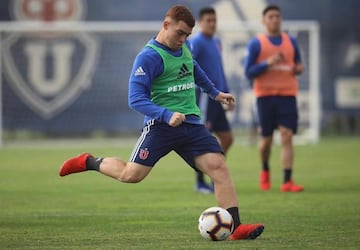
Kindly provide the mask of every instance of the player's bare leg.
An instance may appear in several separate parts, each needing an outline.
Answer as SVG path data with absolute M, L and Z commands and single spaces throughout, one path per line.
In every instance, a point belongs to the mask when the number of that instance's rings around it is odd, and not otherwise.
M 225 155 L 226 155 L 229 149 L 233 142 L 233 136 L 231 131 L 214 131 L 215 134 Z M 213 193 L 214 191 L 213 186 L 211 183 L 210 185 L 205 182 L 204 175 L 201 171 L 196 173 L 197 177 L 197 184 L 196 188 L 197 192 L 204 193 Z
M 258 237 L 262 233 L 264 229 L 264 225 L 260 224 L 241 224 L 240 219 L 238 208 L 238 202 L 235 187 L 233 183 L 223 155 L 219 153 L 206 153 L 195 158 L 195 163 L 197 168 L 202 171 L 210 177 L 214 181 L 215 193 L 215 197 L 219 206 L 225 208 L 232 215 L 234 222 L 235 229 L 233 233 L 230 237 L 231 240 L 254 239 Z
M 271 149 L 273 138 L 272 136 L 262 136 L 259 142 L 259 148 L 260 158 L 262 162 L 267 162 L 268 164 L 270 157 L 271 153 Z
M 233 142 L 233 135 L 231 131 L 216 131 L 215 134 L 223 150 L 224 154 L 225 156 Z M 214 191 L 212 182 L 210 185 L 206 183 L 204 179 L 204 175 L 202 172 L 198 172 L 197 175 L 197 184 L 196 189 L 198 192 L 205 193 L 213 193 Z
M 213 180 L 215 189 L 215 196 L 219 206 L 226 208 L 237 206 L 237 198 L 234 185 L 231 179 L 229 171 L 225 163 L 225 160 L 223 155 L 219 153 L 206 153 L 195 158 L 195 163 L 198 169 L 209 176 Z
M 269 162 L 271 153 L 271 149 L 273 138 L 272 136 L 262 136 L 259 142 L 259 151 L 260 157 L 262 164 L 262 170 L 260 174 L 260 189 L 264 191 L 269 190 L 271 186 L 270 177 Z
M 135 183 L 139 182 L 145 178 L 151 170 L 153 168 L 132 162 L 127 163 L 119 159 L 114 157 L 104 158 L 95 158 L 90 154 L 84 153 L 69 159 L 64 162 L 60 169 L 59 176 L 65 176 L 70 174 L 77 173 L 90 170 L 95 170 L 105 175 L 113 178 L 122 182 L 129 183 Z
M 281 137 L 281 160 L 284 171 L 286 169 L 291 169 L 293 165 L 294 153 L 293 144 L 292 142 L 293 134 L 292 130 L 281 126 L 279 129 Z
M 103 174 L 125 183 L 136 183 L 142 181 L 148 174 L 152 168 L 147 166 L 132 162 L 125 162 L 117 158 L 104 158 L 100 165 L 99 171 Z
M 280 125 L 279 129 L 281 137 L 281 161 L 283 166 L 284 172 L 284 181 L 282 186 L 281 187 L 281 191 L 286 192 L 298 192 L 303 191 L 303 187 L 298 185 L 295 185 L 292 180 L 292 172 L 294 157 L 294 150 L 292 138 L 293 138 L 293 132 L 291 129 L 281 126 Z
M 221 146 L 226 156 L 227 152 L 233 143 L 233 135 L 231 131 L 223 131 L 219 132 L 215 132 L 215 134 L 219 140 Z

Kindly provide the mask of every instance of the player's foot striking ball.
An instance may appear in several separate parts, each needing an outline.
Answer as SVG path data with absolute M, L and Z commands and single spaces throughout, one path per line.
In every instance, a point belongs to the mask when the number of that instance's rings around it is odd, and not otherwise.
M 219 241 L 226 240 L 231 234 L 233 230 L 234 224 L 231 214 L 226 210 L 220 207 L 210 207 L 202 212 L 199 218 L 198 223 L 199 221 L 198 228 L 200 233 L 203 238 L 208 240 Z
M 264 229 L 264 225 L 260 224 L 241 224 L 234 229 L 234 223 L 232 217 L 228 211 L 222 208 L 218 207 L 211 207 L 202 212 L 199 219 L 199 226 L 198 226 L 201 236 L 206 239 L 215 241 L 219 241 L 228 239 L 233 240 L 240 240 L 255 239 L 260 236 Z
M 231 240 L 236 240 L 255 239 L 261 235 L 264 230 L 264 225 L 260 224 L 240 224 L 229 238 Z
M 195 85 L 199 86 L 203 91 L 211 96 L 215 101 L 226 104 L 235 102 L 233 94 L 218 91 L 193 58 L 187 39 L 195 25 L 195 20 L 189 9 L 181 5 L 177 5 L 169 9 L 165 17 L 160 31 L 155 38 L 151 39 L 137 56 L 134 62 L 129 81 L 129 107 L 145 115 L 143 130 L 128 163 L 116 157 L 97 158 L 85 153 L 65 161 L 60 170 L 60 176 L 92 170 L 124 183 L 138 183 L 145 179 L 159 160 L 172 151 L 176 152 L 192 168 L 209 176 L 214 183 L 215 197 L 218 206 L 226 209 L 233 219 L 235 230 L 231 239 L 240 239 L 257 238 L 262 232 L 263 226 L 241 224 L 236 190 L 225 161 L 223 151 L 216 138 L 212 136 L 200 119 L 201 112 L 196 104 Z

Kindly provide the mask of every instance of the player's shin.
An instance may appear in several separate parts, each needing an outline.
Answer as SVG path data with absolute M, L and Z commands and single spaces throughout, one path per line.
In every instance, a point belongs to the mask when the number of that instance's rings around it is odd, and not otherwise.
M 86 161 L 86 169 L 88 170 L 92 170 L 99 171 L 101 162 L 102 162 L 104 158 L 100 157 L 88 157 Z

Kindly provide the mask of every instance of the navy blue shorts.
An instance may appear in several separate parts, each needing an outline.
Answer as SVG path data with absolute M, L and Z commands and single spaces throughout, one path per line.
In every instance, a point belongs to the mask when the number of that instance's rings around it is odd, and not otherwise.
M 208 98 L 208 104 L 206 118 L 206 126 L 210 131 L 215 132 L 226 132 L 231 130 L 229 123 L 226 116 L 226 112 L 223 107 L 220 103 L 210 98 Z
M 192 167 L 196 169 L 194 161 L 195 157 L 206 153 L 223 153 L 223 152 L 216 138 L 210 134 L 210 132 L 203 125 L 199 125 L 184 123 L 177 127 L 172 127 L 168 124 L 150 120 L 144 128 L 143 127 L 142 133 L 137 142 L 131 155 L 130 162 L 134 162 L 151 167 L 155 165 L 158 160 L 166 155 L 173 150 L 187 162 Z
M 292 130 L 294 134 L 297 132 L 298 120 L 298 114 L 296 101 L 296 97 L 292 96 L 266 96 L 257 98 L 257 106 L 259 123 L 262 136 L 271 136 L 274 130 L 281 126 L 288 128 Z
M 200 108 L 202 114 L 204 119 L 203 119 L 206 126 L 211 132 L 226 132 L 231 131 L 231 128 L 229 124 L 228 120 L 226 116 L 226 112 L 223 107 L 222 104 L 212 99 L 206 94 L 202 93 L 198 88 L 197 91 L 197 103 Z

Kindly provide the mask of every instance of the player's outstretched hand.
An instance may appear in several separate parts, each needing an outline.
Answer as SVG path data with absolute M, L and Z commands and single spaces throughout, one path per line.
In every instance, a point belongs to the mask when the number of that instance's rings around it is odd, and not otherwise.
M 186 118 L 184 114 L 178 112 L 174 112 L 169 121 L 169 125 L 173 127 L 176 127 L 180 125 L 184 122 Z
M 227 104 L 227 105 L 231 104 L 235 102 L 235 99 L 233 95 L 229 93 L 225 93 L 221 92 L 215 97 L 215 100 L 223 104 Z

